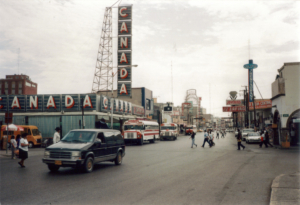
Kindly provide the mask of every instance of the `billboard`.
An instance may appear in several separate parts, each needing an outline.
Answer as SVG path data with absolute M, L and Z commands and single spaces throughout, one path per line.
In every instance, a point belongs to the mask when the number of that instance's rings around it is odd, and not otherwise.
M 234 106 L 232 107 L 223 107 L 223 112 L 245 112 L 246 111 L 246 107 L 244 106 Z
M 263 109 L 272 108 L 272 100 L 267 99 L 263 100 L 264 99 L 260 100 L 255 100 L 255 109 Z M 249 110 L 254 110 L 253 104 L 254 104 L 253 102 L 249 102 Z
M 132 67 L 131 69 L 132 61 L 132 5 L 125 5 L 123 6 L 119 5 L 118 8 L 118 45 L 117 49 L 118 63 L 118 82 L 117 80 L 118 87 L 117 92 L 118 90 L 118 96 L 124 96 L 131 97 L 132 77 Z M 121 102 L 120 107 L 123 111 L 123 102 Z
M 253 102 L 253 69 L 249 69 L 249 102 Z
M 192 106 L 191 103 L 184 102 L 186 103 L 182 103 L 182 115 L 184 115 L 184 108 L 190 108 Z

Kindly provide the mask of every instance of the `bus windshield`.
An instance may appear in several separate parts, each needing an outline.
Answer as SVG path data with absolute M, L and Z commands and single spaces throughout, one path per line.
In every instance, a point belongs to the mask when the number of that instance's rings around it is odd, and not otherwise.
M 125 125 L 124 128 L 124 130 L 144 130 L 144 129 L 143 125 Z
M 167 130 L 167 129 L 171 130 L 175 130 L 177 128 L 173 126 L 163 126 L 162 125 L 161 130 Z

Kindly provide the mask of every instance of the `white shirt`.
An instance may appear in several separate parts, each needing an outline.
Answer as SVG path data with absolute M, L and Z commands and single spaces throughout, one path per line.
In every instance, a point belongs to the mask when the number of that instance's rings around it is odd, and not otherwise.
M 54 144 L 60 141 L 60 134 L 57 132 L 55 132 L 53 138 L 53 144 Z
M 21 147 L 23 146 L 20 144 L 24 143 L 22 144 L 28 144 L 28 143 L 27 139 L 21 138 L 19 146 L 19 149 L 21 149 L 25 151 L 28 151 L 28 146 Z
M 14 147 L 15 148 L 17 149 L 17 143 L 15 139 L 11 139 L 11 143 Z
M 206 131 L 204 134 L 204 138 L 207 138 L 208 137 L 208 133 Z

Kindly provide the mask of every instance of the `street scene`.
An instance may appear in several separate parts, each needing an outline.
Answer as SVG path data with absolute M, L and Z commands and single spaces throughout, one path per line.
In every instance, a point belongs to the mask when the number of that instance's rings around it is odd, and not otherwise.
M 299 16 L 300 1 L 269 1 L 247 0 L 243 1 L 143 0 L 107 0 L 95 1 L 67 0 L 31 1 L 3 0 L 0 4 L 0 57 L 0 204 L 194 204 L 259 205 L 300 204 L 300 95 Z

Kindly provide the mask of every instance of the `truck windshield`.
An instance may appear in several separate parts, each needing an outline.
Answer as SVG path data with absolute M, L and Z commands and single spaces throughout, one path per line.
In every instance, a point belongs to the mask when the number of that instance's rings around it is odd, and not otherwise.
M 186 127 L 186 129 L 193 129 L 193 127 Z
M 124 130 L 144 130 L 143 126 L 141 125 L 125 125 L 124 128 Z
M 175 130 L 176 128 L 172 126 L 163 126 L 162 125 L 161 130 L 167 130 L 167 129 L 171 130 Z
M 40 133 L 38 129 L 32 129 L 32 132 L 33 136 L 37 136 L 41 134 Z
M 85 131 L 72 131 L 65 135 L 61 141 L 66 142 L 83 142 L 81 143 L 92 142 L 94 139 L 96 134 L 95 132 Z

